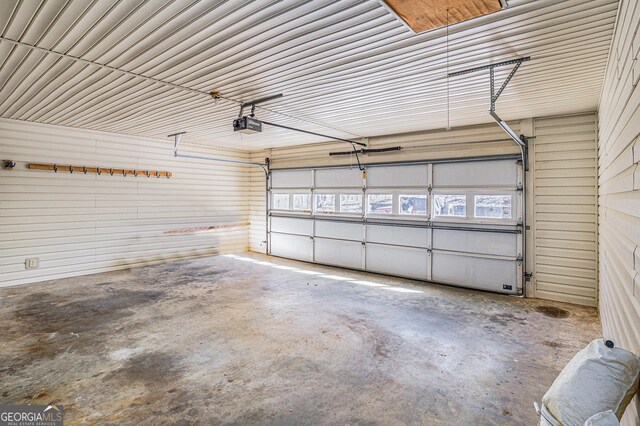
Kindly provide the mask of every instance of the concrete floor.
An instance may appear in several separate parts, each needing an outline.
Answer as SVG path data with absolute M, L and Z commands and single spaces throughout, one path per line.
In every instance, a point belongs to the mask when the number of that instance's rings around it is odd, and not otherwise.
M 536 424 L 532 401 L 539 400 L 566 362 L 593 338 L 599 337 L 599 325 L 595 309 L 539 300 L 518 298 L 342 270 L 252 254 L 241 255 L 254 261 L 220 256 L 0 289 L 0 384 L 0 403 L 64 404 L 67 423 L 134 424 L 138 423 L 221 424 L 445 424 L 449 425 Z

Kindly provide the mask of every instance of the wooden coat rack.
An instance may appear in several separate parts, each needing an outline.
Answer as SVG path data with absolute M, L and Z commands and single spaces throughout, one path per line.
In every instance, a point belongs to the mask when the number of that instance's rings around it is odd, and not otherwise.
M 110 168 L 66 165 L 55 164 L 47 163 L 49 164 L 30 163 L 28 165 L 28 169 L 35 170 L 44 170 L 58 172 L 81 173 L 85 174 L 90 173 L 94 173 L 99 175 L 103 174 L 129 176 L 139 177 L 137 176 L 155 177 L 159 178 L 164 177 L 168 178 L 172 177 L 172 173 L 168 171 L 142 170 L 136 169 Z

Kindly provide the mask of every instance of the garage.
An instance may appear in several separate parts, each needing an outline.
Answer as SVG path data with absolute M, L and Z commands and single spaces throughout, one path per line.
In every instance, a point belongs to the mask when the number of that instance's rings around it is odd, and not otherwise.
M 0 4 L 0 385 L 0 424 L 41 421 L 51 424 L 317 424 L 640 425 L 640 90 L 640 4 L 635 0 L 274 0 L 6 0 Z

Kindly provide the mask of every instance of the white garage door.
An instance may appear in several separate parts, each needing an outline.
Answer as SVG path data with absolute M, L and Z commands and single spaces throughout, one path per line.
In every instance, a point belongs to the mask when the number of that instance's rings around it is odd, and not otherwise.
M 277 170 L 271 172 L 269 224 L 270 254 L 300 260 L 510 294 L 520 294 L 522 290 L 522 168 L 515 158 L 494 160 L 368 166 L 365 172 L 348 168 L 332 168 Z

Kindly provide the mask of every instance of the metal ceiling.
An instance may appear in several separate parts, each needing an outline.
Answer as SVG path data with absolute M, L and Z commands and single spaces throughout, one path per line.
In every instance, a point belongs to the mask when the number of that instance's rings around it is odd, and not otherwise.
M 283 0 L 279 1 L 115 0 L 3 0 L 0 4 L 0 116 L 8 118 L 158 138 L 180 131 L 187 131 L 185 142 L 250 149 L 318 142 L 326 139 L 270 127 L 259 135 L 234 135 L 231 124 L 238 112 L 237 104 L 223 98 L 216 107 L 207 93 L 218 90 L 225 98 L 244 101 L 279 93 L 286 95 L 257 109 L 258 118 L 345 138 L 391 134 L 447 127 L 447 68 L 446 29 L 415 35 L 379 1 Z M 453 71 L 529 55 L 533 60 L 523 65 L 496 106 L 504 120 L 596 110 L 617 9 L 617 0 L 511 0 L 506 10 L 449 27 L 449 71 Z M 488 75 L 481 73 L 449 79 L 450 123 L 451 127 L 490 122 Z M 510 71 L 506 69 L 496 73 L 497 82 Z

